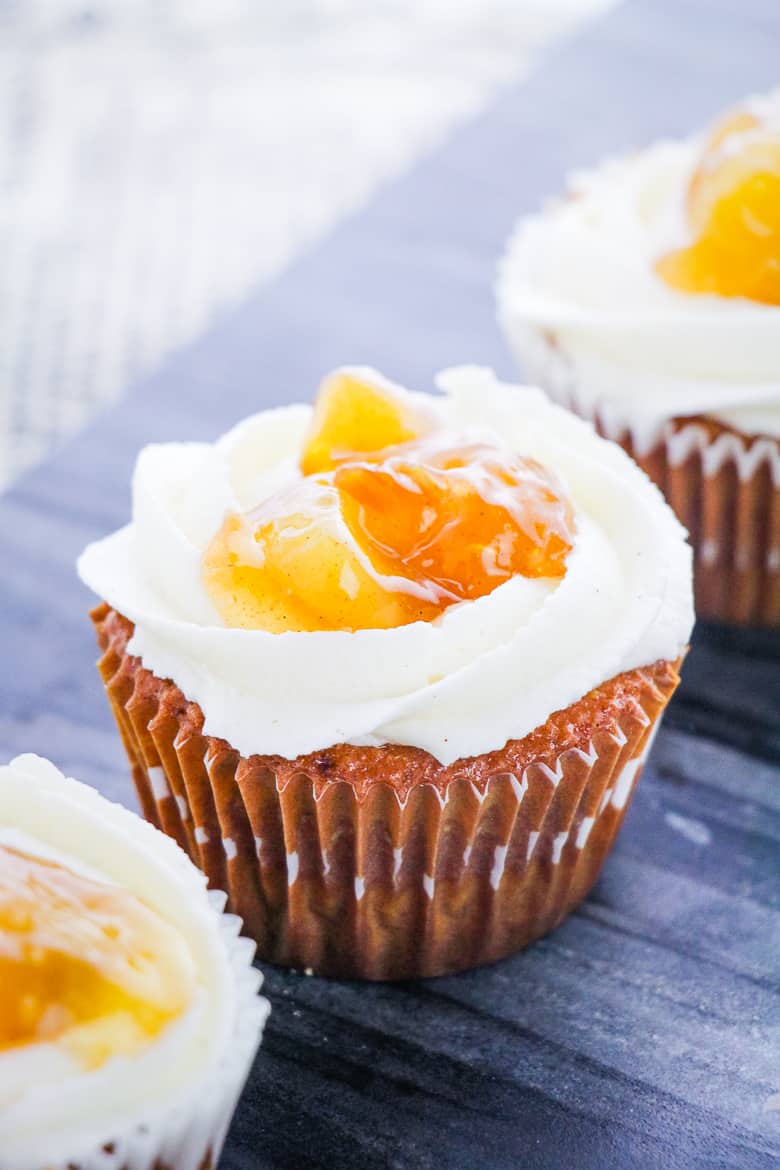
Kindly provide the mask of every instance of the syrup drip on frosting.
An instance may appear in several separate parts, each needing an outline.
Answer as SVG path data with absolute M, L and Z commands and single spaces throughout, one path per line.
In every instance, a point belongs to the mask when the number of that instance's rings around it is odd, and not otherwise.
M 177 930 L 127 890 L 82 876 L 59 864 L 0 844 L 0 1052 L 37 1043 L 57 1043 L 86 1069 L 97 1068 L 112 1056 L 131 1054 L 158 1036 L 164 1027 L 185 1011 L 190 1001 L 192 980 L 187 949 Z
M 450 432 L 387 386 L 367 384 L 351 374 L 337 374 L 322 385 L 301 459 L 302 478 L 246 514 L 230 513 L 204 555 L 204 576 L 208 591 L 226 625 L 279 631 L 394 628 L 419 620 L 432 621 L 453 603 L 482 597 L 513 576 L 560 578 L 566 573 L 566 557 L 573 544 L 573 512 L 556 477 L 539 463 L 488 441 L 474 441 Z

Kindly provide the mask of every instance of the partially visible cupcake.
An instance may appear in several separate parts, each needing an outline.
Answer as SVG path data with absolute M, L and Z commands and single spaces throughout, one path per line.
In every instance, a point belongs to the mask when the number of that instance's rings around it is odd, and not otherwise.
M 756 626 L 780 627 L 780 93 L 746 101 L 709 130 L 683 141 L 666 141 L 572 179 L 569 195 L 519 222 L 501 266 L 498 284 L 499 316 L 508 339 L 526 375 L 622 445 L 656 481 L 690 533 L 695 552 L 696 609 L 699 617 Z
M 252 968 L 253 945 L 238 936 L 240 922 L 222 912 L 225 896 L 207 892 L 202 875 L 173 843 L 135 816 L 77 781 L 64 778 L 50 762 L 27 754 L 0 768 L 0 1164 L 3 1170 L 214 1170 L 234 1108 L 258 1045 L 269 1005 L 258 994 L 260 975 Z
M 292 406 L 251 417 L 214 444 L 153 445 L 140 453 L 133 482 L 133 524 L 85 550 L 78 567 L 83 580 L 105 601 L 93 613 L 102 655 L 99 666 L 147 816 L 180 842 L 230 900 L 266 959 L 330 975 L 385 979 L 440 974 L 500 958 L 554 927 L 589 890 L 612 843 L 663 709 L 673 691 L 692 623 L 690 551 L 684 533 L 658 492 L 624 453 L 536 391 L 499 384 L 490 372 L 467 367 L 441 376 L 444 397 L 406 392 L 369 370 L 341 370 L 324 381 L 314 408 Z

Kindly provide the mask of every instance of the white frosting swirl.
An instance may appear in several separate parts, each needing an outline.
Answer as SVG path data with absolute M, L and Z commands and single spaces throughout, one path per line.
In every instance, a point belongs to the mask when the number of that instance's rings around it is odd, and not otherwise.
M 182 1135 L 177 1132 L 178 1121 L 184 1124 L 191 1154 L 182 1158 L 181 1167 L 199 1165 L 205 1146 L 198 1155 L 199 1129 L 212 1130 L 215 1148 L 234 1103 L 236 1075 L 243 1080 L 267 1007 L 256 995 L 257 981 L 248 964 L 252 950 L 244 958 L 251 989 L 249 1006 L 240 1000 L 235 958 L 224 941 L 223 916 L 216 912 L 202 875 L 172 841 L 121 807 L 110 803 L 88 786 L 64 777 L 49 761 L 27 754 L 0 768 L 0 842 L 66 866 L 74 872 L 128 889 L 176 927 L 191 953 L 194 990 L 189 1007 L 154 1040 L 131 1055 L 113 1057 L 97 1068 L 87 1070 L 56 1042 L 33 1044 L 0 1052 L 0 1147 L 4 1169 L 37 1170 L 42 1166 L 87 1165 L 108 1140 L 116 1144 L 119 1156 L 126 1151 L 122 1139 L 137 1140 L 137 1128 L 144 1124 L 150 1140 L 162 1124 L 171 1152 Z M 236 1042 L 240 1006 L 245 1011 L 241 1024 L 252 1035 L 244 1053 Z
M 143 449 L 135 466 L 133 524 L 87 548 L 78 563 L 82 580 L 137 625 L 130 647 L 157 676 L 170 678 L 203 709 L 206 733 L 224 738 L 243 754 L 274 753 L 290 758 L 342 742 L 376 745 L 392 742 L 425 748 L 444 763 L 502 747 L 508 739 L 521 737 L 619 671 L 677 657 L 687 642 L 693 621 L 690 552 L 684 532 L 656 489 L 618 447 L 597 437 L 590 426 L 550 403 L 539 390 L 500 384 L 490 371 L 468 367 L 439 376 L 448 397 L 437 400 L 421 394 L 453 429 L 489 428 L 516 452 L 533 456 L 560 475 L 575 507 L 576 539 L 560 581 L 514 577 L 483 598 L 450 606 L 439 619 L 391 629 L 277 634 L 222 626 L 201 582 L 201 557 L 227 509 L 251 509 L 293 476 L 311 408 L 298 405 L 250 417 L 215 444 L 163 445 Z
M 660 144 L 572 179 L 572 197 L 555 202 L 538 215 L 520 221 L 501 267 L 497 290 L 500 319 L 521 361 L 534 367 L 534 332 L 551 334 L 569 366 L 577 405 L 592 416 L 598 408 L 616 426 L 629 427 L 639 447 L 648 449 L 668 419 L 707 413 L 749 434 L 780 436 L 780 307 L 742 299 L 679 292 L 666 284 L 654 271 L 654 262 L 663 254 L 690 241 L 683 216 L 686 190 L 705 143 L 704 135 Z M 780 121 L 780 93 L 744 104 L 766 118 Z

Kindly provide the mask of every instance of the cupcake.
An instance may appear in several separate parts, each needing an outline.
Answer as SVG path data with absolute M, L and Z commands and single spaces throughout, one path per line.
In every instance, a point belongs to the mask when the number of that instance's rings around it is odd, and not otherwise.
M 3 1170 L 202 1170 L 215 1167 L 228 1125 L 258 1045 L 269 1005 L 257 994 L 261 976 L 252 968 L 253 945 L 239 936 L 239 921 L 222 913 L 224 895 L 208 892 L 202 875 L 174 844 L 147 824 L 36 756 L 25 754 L 0 770 L 0 1158 Z
M 257 414 L 212 444 L 154 445 L 141 451 L 134 475 L 132 524 L 87 548 L 78 563 L 81 577 L 103 601 L 92 614 L 102 655 L 99 667 L 147 817 L 177 840 L 230 900 L 265 959 L 329 975 L 384 979 L 434 975 L 501 958 L 554 927 L 589 891 L 617 831 L 659 718 L 676 685 L 692 622 L 690 551 L 683 531 L 659 493 L 623 451 L 533 389 L 501 385 L 489 371 L 467 367 L 439 376 L 443 396 L 404 391 L 370 370 L 341 370 L 325 379 L 313 408 L 297 405 Z
M 780 627 L 780 93 L 748 101 L 705 132 L 683 141 L 667 141 L 574 178 L 568 195 L 518 224 L 499 272 L 498 316 L 523 370 L 559 402 L 595 423 L 601 433 L 619 442 L 661 488 L 689 532 L 694 547 L 696 610 L 703 619 L 766 627 Z

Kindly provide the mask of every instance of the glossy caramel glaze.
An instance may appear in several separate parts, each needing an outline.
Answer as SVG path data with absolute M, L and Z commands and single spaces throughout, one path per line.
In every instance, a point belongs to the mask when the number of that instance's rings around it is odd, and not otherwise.
M 686 209 L 692 242 L 661 257 L 656 266 L 657 273 L 672 287 L 687 293 L 707 293 L 727 297 L 741 297 L 771 305 L 780 304 L 780 134 L 748 111 L 737 111 L 719 122 L 709 139 L 689 185 Z
M 192 982 L 184 943 L 177 931 L 126 889 L 90 879 L 48 859 L 40 859 L 0 843 L 0 1051 L 37 1043 L 59 1043 L 86 1068 L 97 1068 L 113 1055 L 128 1055 L 156 1037 L 166 1025 L 186 1009 Z
M 387 388 L 362 383 L 353 376 L 338 374 L 325 382 L 315 405 L 313 421 L 301 457 L 302 478 L 246 514 L 230 513 L 206 551 L 203 564 L 205 585 L 225 625 L 275 632 L 391 628 L 419 620 L 432 621 L 453 603 L 480 598 L 514 576 L 561 578 L 573 540 L 573 514 L 558 478 L 533 459 L 522 457 L 492 441 L 474 440 L 448 432 Z

